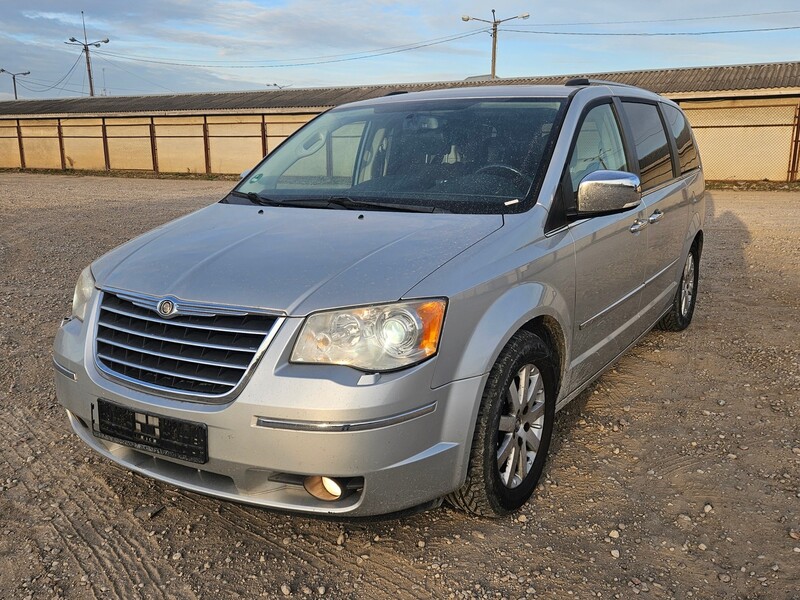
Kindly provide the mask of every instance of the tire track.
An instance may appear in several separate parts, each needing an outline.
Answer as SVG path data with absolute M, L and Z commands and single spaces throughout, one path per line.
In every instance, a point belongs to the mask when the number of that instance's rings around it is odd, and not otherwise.
M 689 456 L 675 456 L 673 457 L 661 459 L 657 458 L 651 461 L 652 469 L 656 476 L 661 476 L 665 478 L 674 476 L 683 472 L 687 472 L 698 465 L 705 464 L 701 458 Z
M 341 552 L 348 552 L 353 558 L 352 562 L 343 561 L 335 554 L 328 552 L 326 557 L 305 549 L 298 544 L 283 545 L 279 541 L 257 532 L 242 523 L 247 523 L 253 520 L 268 529 L 274 528 L 275 524 L 264 518 L 256 516 L 239 505 L 231 504 L 216 516 L 234 529 L 276 550 L 281 554 L 287 554 L 300 561 L 304 561 L 323 572 L 331 568 L 339 571 L 344 567 L 352 567 L 358 557 L 346 549 Z M 399 598 L 426 599 L 430 597 L 429 593 L 414 594 L 409 592 L 409 588 L 419 582 L 406 577 L 396 578 L 394 570 L 369 559 L 365 564 L 378 568 L 379 573 L 375 573 L 379 581 L 373 582 L 364 579 L 361 584 L 369 586 L 375 597 L 383 597 L 388 589 L 396 590 L 392 595 Z M 192 497 L 191 493 L 178 490 L 176 494 L 208 512 L 213 513 L 214 509 L 205 505 L 206 500 Z M 319 538 L 324 544 L 318 545 L 320 551 L 330 544 L 330 541 Z M 243 519 L 236 519 L 226 516 L 225 512 L 239 515 Z M 302 532 L 303 537 L 308 537 L 308 533 Z
M 107 575 L 115 572 L 114 565 L 99 554 L 95 549 L 97 544 L 93 543 L 82 533 L 82 529 L 65 513 L 61 507 L 64 502 L 70 502 L 74 498 L 66 493 L 67 486 L 64 486 L 60 495 L 53 494 L 50 500 L 50 508 L 55 508 L 55 516 L 50 522 L 52 526 L 58 529 L 61 539 L 65 541 L 65 545 L 69 545 L 72 541 L 67 536 L 67 532 L 72 536 L 83 541 L 83 546 L 93 558 L 94 569 L 90 569 L 88 574 L 82 565 L 81 568 L 87 576 L 93 573 L 101 574 L 109 588 L 113 589 L 117 597 L 122 597 L 122 589 Z M 55 480 L 54 475 L 63 473 L 48 466 L 49 461 L 41 458 L 36 466 L 40 469 L 45 469 L 39 476 L 45 476 L 47 480 Z M 16 421 L 17 429 L 21 426 L 30 430 L 26 420 L 20 421 L 16 414 L 17 411 L 11 410 L 6 414 Z M 75 491 L 91 501 L 88 495 L 82 492 L 81 486 L 75 486 Z M 39 511 L 38 521 L 47 516 L 53 517 L 53 515 Z M 27 496 L 35 496 L 26 482 L 25 487 L 28 492 Z M 45 503 L 43 499 L 39 506 Z M 29 512 L 32 506 L 27 506 Z M 92 522 L 87 519 L 87 524 Z
M 396 554 L 390 556 L 377 546 L 371 545 L 369 551 L 370 557 L 367 564 L 379 567 L 380 574 L 376 574 L 381 581 L 395 585 L 407 591 L 412 586 L 419 583 L 427 577 L 427 573 L 419 571 L 407 562 L 403 561 L 403 569 L 394 569 L 385 566 L 383 561 L 377 560 L 372 555 L 378 554 L 386 558 L 385 564 L 390 564 L 402 558 Z M 330 540 L 313 532 L 302 534 L 308 540 L 314 539 L 318 540 L 317 548 L 322 551 L 327 549 L 327 555 L 331 558 L 330 563 L 334 565 L 340 562 L 351 567 L 358 566 L 358 557 L 355 552 L 345 548 L 341 551 L 332 552 L 328 549 L 332 547 Z M 266 526 L 267 522 L 265 518 L 246 509 L 242 506 L 236 505 L 234 510 Z M 352 559 L 348 562 L 338 559 L 338 552 L 344 552 Z M 410 574 L 392 578 L 393 575 L 400 575 L 401 572 Z M 427 592 L 424 596 L 411 596 L 417 598 L 428 598 Z M 425 589 L 428 593 L 432 590 Z M 416 579 L 410 575 L 416 575 Z
M 171 568 L 165 574 L 149 560 L 149 554 L 142 545 L 134 546 L 129 540 L 145 537 L 145 533 L 136 521 L 128 517 L 126 512 L 111 514 L 115 502 L 111 488 L 95 473 L 76 473 L 81 468 L 72 470 L 59 493 L 54 493 L 49 506 L 53 511 L 51 524 L 58 529 L 61 538 L 68 541 L 67 534 L 80 539 L 93 558 L 94 569 L 87 570 L 80 566 L 84 576 L 90 577 L 94 573 L 102 573 L 108 588 L 113 590 L 116 597 L 126 598 L 130 589 L 138 590 L 138 583 L 150 584 L 156 597 L 167 598 L 167 593 L 161 589 L 167 577 L 176 578 L 177 574 Z M 38 460 L 39 466 L 45 472 L 39 474 L 47 480 L 56 480 L 58 475 L 63 475 L 63 468 L 53 467 L 50 460 Z M 86 492 L 87 486 L 78 483 L 86 478 L 101 484 L 107 493 L 99 494 L 98 488 L 92 488 L 93 493 Z M 105 538 L 99 531 L 94 522 L 111 522 L 115 524 L 107 533 L 112 534 Z M 14 411 L 9 411 L 9 415 L 19 426 L 30 429 L 26 421 L 21 421 Z M 127 564 L 141 565 L 141 569 L 131 570 Z M 66 506 L 72 509 L 73 516 L 67 513 Z M 84 521 L 77 517 L 92 516 Z M 91 582 L 95 588 L 99 582 Z M 26 490 L 30 493 L 30 488 L 26 485 Z
M 378 567 L 380 573 L 372 572 L 382 581 L 396 586 L 400 589 L 411 593 L 410 588 L 427 578 L 427 573 L 416 568 L 400 554 L 391 554 L 375 545 L 371 545 L 366 551 L 369 555 L 369 559 L 364 563 L 370 567 Z M 321 551 L 326 551 L 329 563 L 335 566 L 339 563 L 357 568 L 360 556 L 357 552 L 345 547 L 341 550 L 331 550 L 340 546 L 331 546 L 331 541 L 323 536 L 312 531 L 307 533 L 304 529 L 302 537 Z M 258 523 L 268 524 L 266 519 L 249 510 L 257 511 L 259 509 L 247 509 L 237 505 L 233 509 Z M 425 589 L 421 595 L 411 594 L 410 598 L 427 598 L 433 590 Z M 343 553 L 349 557 L 349 561 L 342 560 L 338 553 Z M 394 567 L 388 567 L 392 563 L 402 563 Z

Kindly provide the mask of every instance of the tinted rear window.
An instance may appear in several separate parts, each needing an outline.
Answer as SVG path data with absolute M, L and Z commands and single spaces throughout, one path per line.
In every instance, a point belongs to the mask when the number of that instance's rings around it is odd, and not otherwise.
M 698 153 L 692 137 L 689 124 L 682 112 L 674 107 L 669 105 L 662 105 L 666 122 L 675 139 L 678 153 L 681 174 L 700 167 Z
M 632 129 L 636 156 L 639 164 L 642 189 L 646 190 L 668 181 L 674 176 L 668 142 L 657 107 L 655 105 L 631 102 L 622 102 Z

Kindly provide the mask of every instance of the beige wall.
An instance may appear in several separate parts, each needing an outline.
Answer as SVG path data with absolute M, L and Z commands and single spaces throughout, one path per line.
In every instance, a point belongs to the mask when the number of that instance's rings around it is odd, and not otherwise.
M 32 120 L 20 120 L 20 124 L 23 134 L 23 143 L 26 168 L 36 168 L 61 169 L 61 162 L 58 138 L 57 121 L 50 119 Z
M 17 168 L 21 166 L 20 163 L 19 146 L 17 137 L 16 120 L 0 120 L 0 166 L 6 166 L 10 168 Z
M 74 118 L 72 119 L 62 119 L 61 124 L 66 167 L 70 169 L 85 170 L 105 170 L 105 162 L 102 133 L 102 120 L 98 118 Z
M 250 168 L 263 157 L 262 115 L 243 115 L 241 116 L 207 116 L 207 122 L 212 173 L 240 173 Z
M 287 114 L 265 114 L 197 116 L 106 117 L 106 143 L 110 168 L 124 170 L 154 170 L 151 120 L 155 136 L 156 157 L 159 172 L 206 173 L 205 139 L 207 138 L 210 173 L 238 174 L 252 167 L 263 158 L 265 146 L 270 152 L 297 129 L 314 117 L 317 113 Z M 60 122 L 66 169 L 87 170 L 105 170 L 102 118 L 73 117 L 57 119 L 20 119 L 26 168 L 61 169 L 58 126 Z M 0 168 L 17 168 L 21 166 L 15 119 L 0 119 Z
M 126 170 L 153 170 L 152 152 L 150 140 L 150 118 L 106 118 L 106 125 L 110 168 Z
M 787 177 L 797 99 L 772 99 L 758 100 L 745 100 L 701 102 L 686 102 L 680 103 L 693 127 L 702 158 L 706 178 L 721 180 L 763 180 L 784 181 Z
M 162 172 L 206 173 L 206 139 L 208 143 L 208 160 L 211 173 L 238 174 L 256 164 L 263 157 L 264 147 L 269 152 L 317 114 L 312 112 L 235 115 L 127 117 L 110 116 L 105 118 L 109 167 L 113 169 L 154 170 L 151 136 L 151 120 L 153 125 L 158 170 Z M 781 99 L 742 99 L 722 101 L 682 101 L 681 105 L 694 129 L 708 179 L 786 180 L 791 146 L 794 114 L 799 100 L 795 98 Z M 105 161 L 101 118 L 72 117 L 60 119 L 66 169 L 103 170 Z M 61 169 L 61 160 L 58 135 L 58 119 L 20 119 L 26 167 Z M 12 168 L 21 166 L 15 119 L 0 119 L 0 167 Z

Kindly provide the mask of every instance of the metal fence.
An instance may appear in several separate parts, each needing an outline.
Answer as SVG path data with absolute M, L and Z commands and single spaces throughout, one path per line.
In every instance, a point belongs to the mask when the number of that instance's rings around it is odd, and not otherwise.
M 238 174 L 252 166 L 317 113 L 309 112 L 272 112 L 241 114 L 43 117 L 0 120 L 0 167 L 39 169 L 88 170 L 142 170 L 158 172 Z M 703 160 L 706 177 L 711 180 L 750 180 L 797 181 L 800 156 L 800 106 L 796 97 L 769 100 L 749 99 L 680 102 L 694 129 Z
M 157 172 L 216 173 L 239 173 L 254 164 L 315 115 L 311 113 L 274 114 L 150 116 L 146 117 L 80 117 L 0 120 L 0 167 L 17 167 L 33 169 L 118 170 L 145 170 Z
M 753 102 L 749 104 L 717 103 L 704 106 L 693 103 L 682 106 L 694 130 L 701 153 L 707 179 L 720 180 L 753 180 L 798 181 L 798 150 L 800 146 L 800 131 L 798 124 L 800 105 L 796 101 L 776 103 Z

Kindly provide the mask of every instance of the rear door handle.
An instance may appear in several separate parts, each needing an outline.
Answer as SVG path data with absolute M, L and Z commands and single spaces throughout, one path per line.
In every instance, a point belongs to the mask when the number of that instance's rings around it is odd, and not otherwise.
M 644 229 L 648 225 L 648 221 L 641 220 L 637 218 L 630 227 L 630 231 L 633 233 L 638 233 Z
M 649 216 L 648 221 L 651 224 L 657 223 L 659 221 L 663 218 L 664 214 L 663 212 L 657 209 Z

